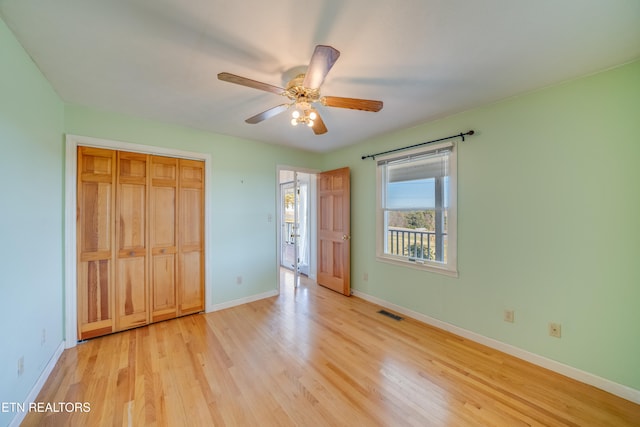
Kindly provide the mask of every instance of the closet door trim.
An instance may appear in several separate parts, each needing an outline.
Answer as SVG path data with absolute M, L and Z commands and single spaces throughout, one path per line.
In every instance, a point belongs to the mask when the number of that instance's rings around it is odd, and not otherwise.
M 211 261 L 210 214 L 212 205 L 210 188 L 212 169 L 212 159 L 210 154 L 160 147 L 67 134 L 66 139 L 65 180 L 65 264 L 64 268 L 65 278 L 65 348 L 71 348 L 76 346 L 78 333 L 77 326 L 77 272 L 76 260 L 77 254 L 76 206 L 77 150 L 78 146 L 84 146 L 179 158 L 205 161 L 204 227 L 204 235 L 205 257 L 204 261 L 205 291 L 205 312 L 212 311 L 213 307 L 211 303 Z

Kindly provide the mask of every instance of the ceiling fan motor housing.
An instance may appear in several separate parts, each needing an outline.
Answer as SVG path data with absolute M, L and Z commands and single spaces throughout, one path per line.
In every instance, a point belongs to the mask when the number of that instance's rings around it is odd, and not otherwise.
M 306 88 L 302 84 L 306 74 L 299 74 L 288 82 L 285 93 L 286 96 L 297 104 L 301 104 L 303 103 L 310 104 L 318 101 L 320 97 L 319 90 Z M 304 109 L 300 105 L 299 108 Z

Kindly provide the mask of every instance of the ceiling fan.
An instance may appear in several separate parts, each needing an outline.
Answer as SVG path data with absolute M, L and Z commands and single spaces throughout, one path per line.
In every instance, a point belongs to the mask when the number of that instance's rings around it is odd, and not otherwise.
M 305 124 L 311 128 L 316 135 L 327 133 L 327 129 L 317 110 L 312 105 L 318 102 L 325 106 L 360 110 L 364 111 L 379 112 L 383 106 L 382 101 L 320 95 L 320 88 L 326 76 L 339 57 L 340 52 L 331 46 L 317 45 L 305 73 L 298 74 L 289 81 L 284 88 L 257 81 L 225 72 L 218 73 L 218 79 L 224 81 L 241 85 L 277 94 L 288 98 L 289 102 L 271 108 L 245 120 L 248 124 L 256 124 L 279 114 L 293 107 L 291 125 Z

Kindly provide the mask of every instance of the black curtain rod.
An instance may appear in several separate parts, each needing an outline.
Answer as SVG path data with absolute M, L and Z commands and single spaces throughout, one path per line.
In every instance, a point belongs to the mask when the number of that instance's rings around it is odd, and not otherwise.
M 370 155 L 362 156 L 362 160 L 369 158 L 375 159 L 375 157 L 381 155 L 409 149 L 429 144 L 442 141 L 460 137 L 465 142 L 465 135 L 470 135 L 468 136 L 474 135 L 475 132 L 472 130 L 468 131 L 468 132 L 433 140 L 404 147 L 386 151 Z

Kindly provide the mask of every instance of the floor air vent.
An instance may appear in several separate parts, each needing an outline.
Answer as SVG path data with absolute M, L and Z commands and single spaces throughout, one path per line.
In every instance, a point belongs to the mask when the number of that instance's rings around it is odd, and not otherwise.
M 397 315 L 392 313 L 385 310 L 379 310 L 378 313 L 398 321 L 403 320 L 403 317 Z

